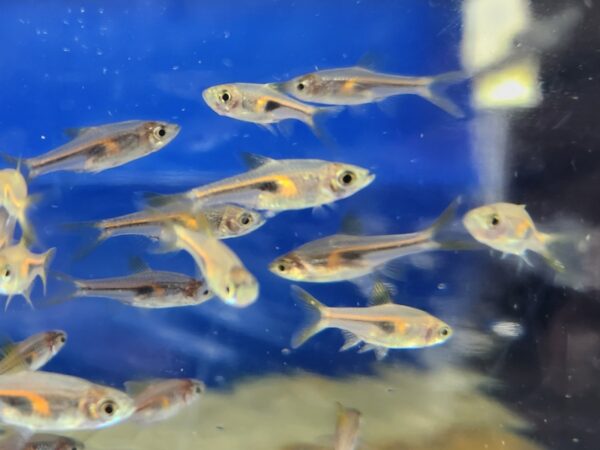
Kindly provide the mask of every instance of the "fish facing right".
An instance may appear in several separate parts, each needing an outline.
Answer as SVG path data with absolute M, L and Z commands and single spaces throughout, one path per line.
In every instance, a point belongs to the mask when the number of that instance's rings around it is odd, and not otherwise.
M 41 175 L 59 171 L 87 172 L 95 173 L 122 165 L 157 151 L 164 147 L 176 137 L 180 130 L 179 125 L 157 121 L 146 121 L 135 120 L 76 129 L 69 133 L 75 137 L 71 141 L 42 155 L 20 160 L 27 169 L 29 178 L 33 178 Z
M 36 334 L 29 337 L 21 342 L 7 345 L 2 359 L 0 359 L 0 375 L 10 373 L 28 370 L 36 371 L 42 367 L 60 351 L 67 341 L 67 333 L 61 330 L 54 330 Z
M 97 429 L 117 424 L 129 418 L 135 410 L 134 401 L 126 394 L 118 390 L 89 382 L 80 378 L 55 373 L 30 371 L 0 376 L 0 422 L 6 425 L 37 431 L 69 431 Z
M 378 359 L 384 359 L 389 349 L 403 349 L 428 347 L 446 342 L 452 335 L 452 328 L 446 323 L 424 311 L 414 308 L 393 303 L 389 291 L 382 282 L 376 282 L 370 302 L 374 306 L 362 307 L 327 307 L 307 292 L 297 286 L 292 286 L 292 292 L 297 300 L 305 307 L 311 316 L 308 325 L 292 339 L 292 347 L 297 348 L 317 333 L 328 328 L 340 328 L 347 339 L 340 352 L 364 343 L 358 353 L 374 350 Z

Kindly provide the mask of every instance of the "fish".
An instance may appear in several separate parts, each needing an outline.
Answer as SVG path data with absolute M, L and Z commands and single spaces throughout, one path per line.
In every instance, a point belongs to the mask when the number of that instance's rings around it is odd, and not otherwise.
M 33 289 L 33 283 L 38 276 L 41 280 L 45 295 L 48 268 L 55 254 L 56 249 L 52 248 L 41 254 L 37 254 L 30 251 L 27 247 L 25 239 L 21 239 L 21 241 L 17 244 L 0 249 L 0 294 L 8 295 L 5 307 L 7 309 L 13 297 L 17 295 L 22 295 L 30 306 L 33 307 L 30 297 L 31 290 Z
M 439 242 L 436 238 L 441 229 L 451 221 L 456 212 L 457 202 L 453 202 L 429 228 L 413 233 L 389 235 L 365 236 L 338 234 L 312 241 L 276 259 L 269 264 L 269 270 L 280 277 L 295 281 L 316 282 L 329 282 L 353 280 L 385 269 L 386 264 L 404 256 L 440 249 L 455 249 L 459 247 L 458 242 Z
M 73 438 L 51 434 L 32 434 L 29 430 L 16 429 L 8 437 L 0 441 L 0 449 L 5 450 L 85 450 L 85 444 Z
M 264 126 L 270 129 L 271 124 L 278 123 L 284 120 L 293 119 L 303 122 L 313 129 L 317 135 L 321 134 L 315 119 L 325 114 L 337 114 L 341 108 L 317 107 L 305 104 L 287 96 L 265 84 L 243 83 L 232 83 L 230 84 L 223 84 L 207 88 L 203 91 L 202 96 L 206 104 L 217 114 L 243 121 L 250 122 Z
M 99 279 L 71 279 L 68 275 L 64 277 L 73 284 L 75 291 L 63 297 L 73 298 L 90 297 L 96 298 L 100 297 L 112 299 L 133 307 L 155 309 L 181 307 L 201 304 L 211 299 L 213 295 L 204 281 L 178 273 L 162 271 L 156 271 L 147 268 L 128 276 Z
M 208 288 L 219 298 L 227 304 L 237 307 L 246 307 L 255 302 L 258 297 L 259 289 L 258 281 L 245 267 L 236 254 L 221 241 L 212 236 L 208 230 L 206 222 L 201 231 L 194 230 L 175 224 L 164 231 L 161 237 L 165 251 L 171 251 L 175 249 L 184 250 L 190 254 L 196 263 L 204 277 Z
M 28 186 L 25 177 L 21 174 L 20 170 L 14 169 L 4 169 L 0 171 L 0 207 L 5 209 L 9 216 L 17 220 L 22 229 L 23 234 L 28 242 L 34 241 L 35 234 L 31 225 L 27 217 L 27 210 L 35 201 L 36 197 L 28 195 Z
M 135 409 L 133 400 L 122 391 L 92 383 L 80 378 L 55 373 L 30 371 L 13 374 L 0 375 L 0 422 L 4 424 L 40 432 L 69 431 L 98 429 L 114 425 L 127 419 L 132 415 Z
M 4 356 L 0 361 L 0 374 L 13 373 L 25 370 L 30 370 L 34 371 L 40 369 L 56 355 L 60 351 L 67 341 L 67 333 L 61 330 L 54 330 L 36 334 L 28 338 L 21 342 L 7 345 L 3 352 Z
M 164 226 L 172 222 L 177 223 L 192 229 L 198 229 L 198 215 L 207 221 L 211 232 L 217 239 L 225 239 L 243 236 L 254 231 L 266 223 L 265 216 L 256 211 L 232 204 L 214 206 L 194 212 L 183 210 L 176 210 L 172 211 L 156 209 L 146 210 L 122 216 L 102 220 L 92 223 L 93 227 L 100 231 L 99 242 L 112 237 L 124 235 L 143 235 L 154 239 L 158 239 Z
M 27 170 L 29 179 L 42 175 L 59 171 L 85 172 L 96 173 L 125 164 L 159 150 L 172 141 L 180 131 L 180 125 L 157 121 L 149 121 L 134 120 L 122 122 L 68 130 L 68 134 L 73 138 L 70 142 L 39 156 L 19 160 Z M 14 158 L 6 156 L 9 160 Z
M 429 347 L 443 343 L 452 336 L 453 330 L 448 324 L 424 311 L 407 306 L 393 303 L 389 291 L 382 282 L 376 282 L 370 300 L 372 306 L 364 307 L 328 307 L 322 304 L 314 297 L 300 287 L 292 285 L 292 294 L 310 314 L 309 323 L 292 339 L 292 348 L 298 348 L 314 335 L 327 328 L 340 328 L 346 341 L 339 351 L 344 351 L 364 343 L 358 352 L 374 351 L 378 360 L 384 359 L 390 349 L 409 349 Z
M 450 72 L 435 76 L 403 76 L 376 72 L 360 66 L 337 68 L 318 71 L 301 75 L 283 83 L 272 83 L 271 86 L 302 101 L 332 105 L 358 105 L 380 101 L 392 96 L 407 94 L 414 94 L 424 98 L 456 118 L 464 117 L 463 111 L 451 100 L 445 94 L 444 89 L 449 85 L 466 80 L 468 76 L 460 71 Z
M 371 184 L 376 177 L 369 170 L 350 164 L 311 159 L 296 159 L 278 160 L 250 153 L 243 153 L 244 159 L 250 171 L 193 189 L 181 194 L 159 195 L 153 194 L 146 195 L 147 202 L 153 207 L 162 208 L 191 203 L 197 208 L 204 208 L 217 204 L 237 204 L 256 211 L 265 211 L 270 214 L 288 210 L 295 210 L 320 207 L 351 196 Z
M 130 420 L 140 423 L 149 424 L 166 420 L 173 417 L 199 399 L 205 391 L 205 386 L 202 381 L 193 379 L 168 379 L 148 383 L 130 382 L 125 383 L 128 394 L 134 399 L 136 409 Z
M 11 216 L 4 208 L 0 208 L 0 249 L 4 248 L 11 245 L 13 243 L 15 230 L 17 222 L 15 218 Z
M 542 232 L 537 229 L 530 215 L 526 210 L 526 206 L 502 202 L 477 207 L 467 212 L 463 218 L 463 224 L 471 236 L 477 241 L 503 253 L 516 255 L 529 265 L 533 265 L 526 255 L 529 251 L 540 254 L 555 271 L 560 272 L 565 271 L 565 266 L 550 250 L 549 246 L 559 240 L 562 236 Z
M 353 408 L 347 408 L 338 402 L 336 405 L 337 407 L 337 417 L 334 440 L 333 450 L 356 450 L 358 446 L 361 417 L 361 412 Z

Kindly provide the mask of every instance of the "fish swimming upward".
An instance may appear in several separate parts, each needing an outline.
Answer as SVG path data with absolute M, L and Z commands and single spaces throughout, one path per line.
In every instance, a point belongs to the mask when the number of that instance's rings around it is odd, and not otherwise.
M 333 450 L 356 450 L 358 446 L 361 420 L 361 412 L 353 408 L 348 408 L 337 402 L 337 416 Z
M 389 349 L 423 348 L 443 343 L 451 337 L 452 329 L 448 324 L 422 310 L 393 303 L 388 290 L 381 282 L 377 282 L 374 287 L 371 302 L 372 306 L 364 307 L 327 307 L 298 286 L 292 286 L 292 292 L 301 305 L 305 307 L 311 316 L 308 325 L 292 339 L 292 347 L 297 348 L 314 335 L 327 328 L 338 328 L 342 330 L 346 341 L 339 351 L 343 351 L 364 343 L 358 353 L 374 350 L 378 360 L 385 357 Z
M 28 242 L 34 241 L 34 231 L 27 217 L 27 210 L 35 201 L 36 196 L 30 196 L 28 193 L 28 187 L 27 182 L 19 170 L 15 169 L 5 169 L 0 171 L 0 207 L 4 208 L 8 214 L 10 218 L 16 220 L 22 228 L 23 235 Z
M 287 82 L 271 84 L 276 88 L 303 101 L 333 105 L 356 105 L 375 102 L 393 96 L 405 94 L 412 94 L 419 95 L 455 117 L 464 117 L 463 113 L 457 105 L 445 95 L 444 90 L 448 85 L 467 80 L 467 76 L 460 72 L 451 72 L 435 76 L 426 76 L 414 77 L 380 73 L 361 67 L 349 67 L 317 71 L 299 76 Z
M 94 173 L 119 166 L 159 150 L 173 140 L 181 128 L 177 125 L 164 122 L 135 120 L 98 126 L 75 129 L 68 132 L 73 138 L 70 142 L 45 154 L 35 157 L 19 160 L 28 170 L 28 177 L 32 178 L 45 174 L 58 171 L 89 172 Z M 7 155 L 6 159 L 16 159 Z
M 430 227 L 418 232 L 405 234 L 370 236 L 363 236 L 339 234 L 312 241 L 274 260 L 269 266 L 270 271 L 279 276 L 290 280 L 312 282 L 330 282 L 356 279 L 383 269 L 389 262 L 408 255 L 437 250 L 453 250 L 461 247 L 461 243 L 437 241 L 437 234 L 454 218 L 458 202 L 453 202 Z

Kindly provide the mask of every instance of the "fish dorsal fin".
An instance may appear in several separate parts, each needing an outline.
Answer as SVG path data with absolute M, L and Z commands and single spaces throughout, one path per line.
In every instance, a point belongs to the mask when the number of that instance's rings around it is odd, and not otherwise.
M 267 157 L 249 152 L 243 152 L 242 157 L 245 164 L 248 169 L 256 169 L 263 166 L 268 164 L 272 164 L 277 162 L 277 160 Z
M 379 280 L 374 283 L 370 298 L 369 299 L 369 304 L 372 306 L 391 304 L 393 303 L 391 291 L 389 287 L 382 281 Z
M 377 67 L 382 67 L 382 56 L 377 54 L 373 52 L 367 52 L 361 56 L 361 58 L 357 61 L 356 68 L 358 69 L 362 69 L 370 71 L 375 71 Z
M 68 137 L 72 139 L 74 139 L 83 135 L 97 128 L 97 127 L 75 127 L 71 128 L 67 128 L 64 130 L 64 134 Z
M 350 213 L 345 215 L 342 219 L 340 230 L 341 234 L 350 235 L 362 235 L 364 232 L 364 227 L 362 222 L 358 216 L 354 214 Z
M 160 379 L 151 379 L 149 380 L 139 380 L 127 381 L 124 383 L 125 391 L 129 396 L 135 398 L 149 387 L 160 382 L 165 381 Z
M 133 272 L 134 273 L 140 273 L 144 272 L 149 271 L 151 270 L 150 266 L 140 257 L 139 256 L 135 256 L 129 259 L 129 267 Z

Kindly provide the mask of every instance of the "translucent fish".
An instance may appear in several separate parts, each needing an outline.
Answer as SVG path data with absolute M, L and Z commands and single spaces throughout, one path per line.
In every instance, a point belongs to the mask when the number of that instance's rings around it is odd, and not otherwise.
M 337 402 L 337 417 L 333 449 L 336 450 L 356 450 L 358 446 L 361 418 L 361 412 L 352 408 L 348 408 Z
M 341 68 L 324 70 L 299 76 L 287 82 L 273 85 L 278 89 L 303 101 L 333 105 L 356 105 L 375 102 L 393 96 L 405 94 L 419 95 L 455 117 L 463 117 L 464 115 L 460 108 L 446 96 L 444 90 L 447 86 L 467 79 L 466 75 L 460 72 L 450 72 L 435 76 L 427 76 L 415 77 L 378 73 L 362 67 Z
M 305 104 L 287 96 L 265 84 L 239 83 L 234 83 L 214 86 L 203 91 L 202 96 L 207 105 L 218 114 L 240 120 L 268 126 L 289 119 L 295 119 L 303 122 L 320 134 L 315 121 L 317 116 L 325 114 L 335 114 L 339 112 L 339 108 L 323 108 Z
M 90 172 L 95 173 L 119 166 L 159 150 L 172 141 L 177 135 L 180 129 L 179 125 L 156 121 L 143 121 L 136 120 L 70 130 L 68 134 L 74 138 L 64 145 L 43 155 L 22 160 L 22 164 L 28 169 L 28 174 L 30 178 L 57 171 Z
M 150 205 L 160 207 L 181 203 L 193 203 L 199 208 L 225 203 L 241 205 L 252 210 L 275 212 L 319 207 L 348 197 L 368 186 L 376 177 L 366 169 L 349 164 L 308 159 L 277 160 L 257 155 L 244 153 L 247 165 L 251 168 L 248 172 L 193 189 L 185 193 L 165 196 L 152 196 L 147 199 Z
M 82 379 L 70 376 L 45 372 L 23 372 L 15 374 L 0 375 L 0 422 L 7 425 L 38 431 L 59 431 L 97 429 L 116 424 L 128 418 L 135 410 L 133 400 L 121 391 L 92 383 Z
M 55 249 L 53 248 L 41 254 L 31 253 L 27 247 L 23 238 L 18 244 L 0 249 L 0 294 L 9 295 L 5 307 L 7 309 L 14 295 L 22 295 L 32 307 L 30 296 L 34 280 L 38 277 L 40 278 L 45 292 L 47 275 L 48 268 L 55 253 Z
M 346 341 L 340 352 L 364 343 L 358 353 L 373 350 L 376 354 L 377 360 L 385 357 L 389 349 L 400 349 L 429 347 L 446 341 L 452 336 L 452 328 L 447 324 L 424 311 L 414 308 L 402 305 L 393 304 L 388 291 L 382 283 L 378 282 L 374 287 L 372 299 L 373 306 L 360 308 L 354 307 L 328 307 L 322 304 L 315 298 L 297 286 L 292 286 L 292 292 L 311 315 L 308 325 L 298 334 L 293 338 L 292 347 L 296 349 L 314 335 L 327 328 L 338 328 L 342 330 Z
M 4 208 L 9 216 L 17 220 L 23 230 L 23 234 L 29 242 L 34 241 L 34 232 L 27 218 L 27 211 L 31 204 L 35 201 L 35 197 L 29 196 L 27 182 L 19 170 L 13 169 L 4 169 L 0 171 L 0 207 Z
M 205 390 L 205 386 L 203 382 L 195 379 L 171 379 L 147 383 L 131 382 L 127 382 L 125 385 L 130 396 L 134 398 L 136 410 L 131 419 L 132 420 L 139 423 L 148 424 L 166 420 L 176 415 L 196 401 L 201 397 Z
M 211 232 L 217 239 L 224 239 L 242 236 L 256 230 L 266 222 L 266 218 L 258 212 L 239 206 L 231 205 L 218 205 L 192 212 L 184 210 L 146 210 L 131 214 L 99 221 L 92 225 L 100 231 L 100 241 L 111 237 L 125 235 L 141 235 L 158 239 L 165 225 L 172 223 L 177 223 L 192 229 L 198 229 L 198 216 L 207 221 Z
M 214 294 L 226 303 L 238 307 L 245 307 L 255 302 L 258 296 L 259 288 L 257 280 L 244 266 L 235 253 L 221 241 L 211 236 L 207 226 L 201 231 L 191 230 L 176 224 L 165 231 L 161 237 L 165 247 L 170 250 L 175 249 L 182 249 L 189 253 L 195 261 L 204 277 L 209 288 Z
M 68 295 L 73 298 L 88 297 L 98 297 L 109 298 L 130 306 L 141 308 L 150 308 L 154 309 L 165 308 L 181 307 L 201 304 L 212 298 L 213 294 L 208 288 L 205 282 L 186 275 L 171 272 L 155 271 L 148 269 L 128 276 L 99 279 L 71 279 L 76 291 Z
M 429 228 L 415 233 L 373 236 L 360 236 L 340 234 L 327 237 L 310 242 L 274 260 L 269 266 L 269 270 L 277 275 L 290 280 L 317 282 L 329 282 L 355 279 L 370 274 L 383 267 L 391 261 L 404 256 L 439 249 L 457 249 L 457 243 L 453 242 L 442 243 L 436 240 L 438 232 L 452 220 L 455 214 L 457 203 L 453 202 Z
M 21 342 L 7 346 L 4 352 L 4 356 L 0 360 L 0 374 L 13 373 L 25 370 L 37 370 L 41 368 L 57 354 L 65 344 L 67 340 L 67 335 L 65 331 L 58 330 L 39 333 L 32 336 Z
M 13 244 L 15 229 L 17 222 L 15 218 L 11 216 L 4 208 L 0 208 L 0 249 L 4 248 Z
M 531 251 L 540 254 L 554 270 L 561 272 L 565 270 L 564 264 L 556 258 L 548 247 L 562 237 L 557 235 L 549 234 L 538 231 L 532 219 L 526 210 L 524 205 L 519 205 L 501 202 L 482 206 L 471 210 L 464 216 L 463 221 L 464 226 L 474 239 L 492 248 L 507 254 L 514 254 L 523 259 L 528 264 L 532 265 L 527 258 L 527 252 Z
M 81 442 L 73 438 L 51 434 L 33 434 L 29 431 L 20 429 L 14 431 L 10 436 L 0 441 L 0 449 L 5 450 L 85 450 L 85 445 Z

